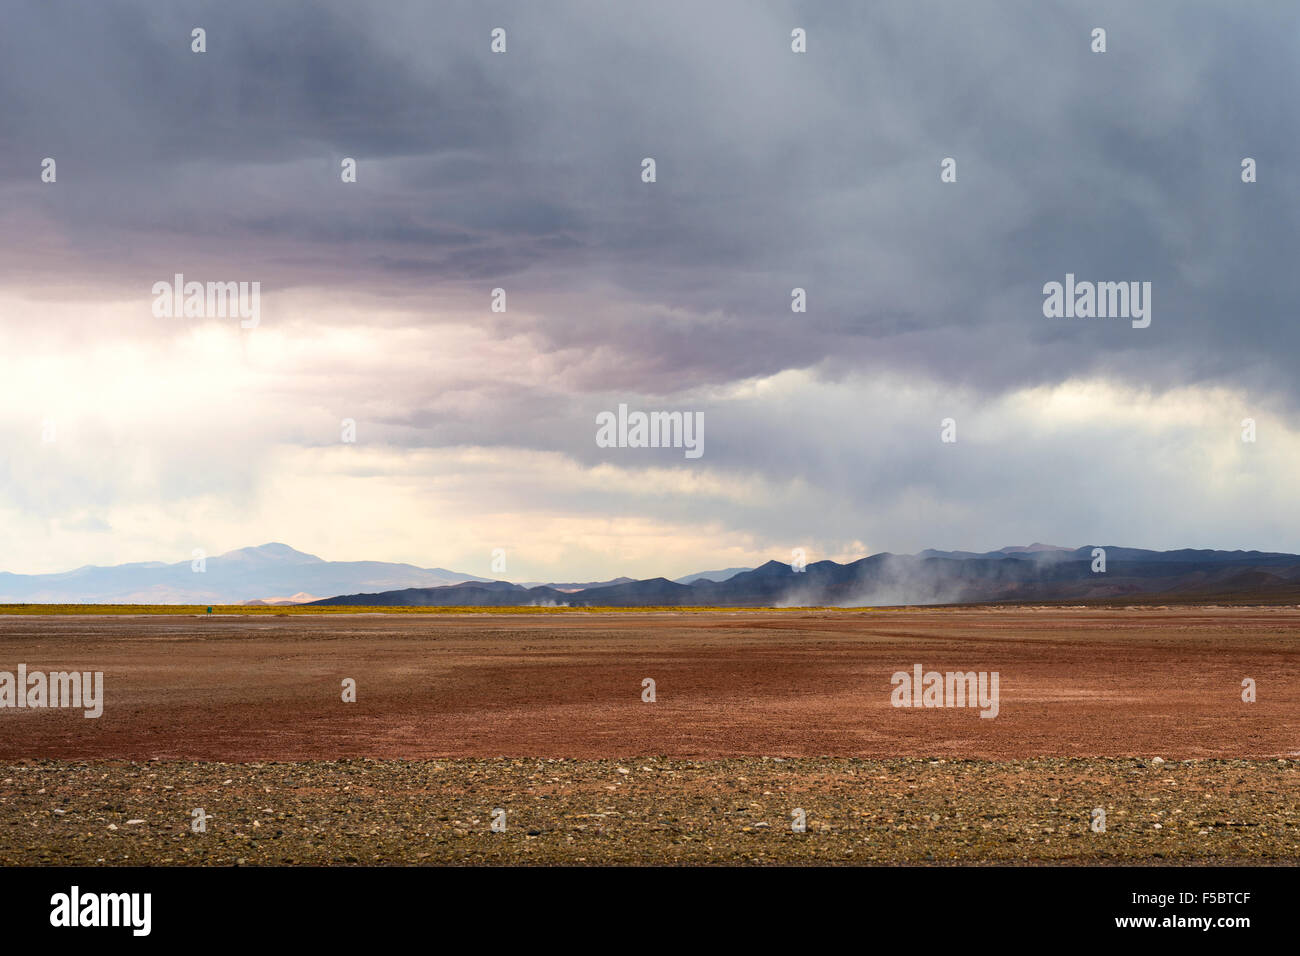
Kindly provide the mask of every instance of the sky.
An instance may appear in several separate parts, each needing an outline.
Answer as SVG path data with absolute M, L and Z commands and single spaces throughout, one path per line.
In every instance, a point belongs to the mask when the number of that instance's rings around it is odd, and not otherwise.
M 674 2 L 76 2 L 12 0 L 0 12 L 0 571 L 37 573 L 130 561 L 177 561 L 275 540 L 332 560 L 394 560 L 516 580 L 595 580 L 754 565 L 803 547 L 809 561 L 936 547 L 981 551 L 1028 542 L 1300 551 L 1297 252 L 1300 248 L 1300 8 L 1292 3 Z M 703 453 L 597 444 L 597 416 L 620 407 L 703 417 Z M 261 283 L 256 327 L 220 315 L 158 316 L 153 285 L 182 273 L 187 281 Z M 1045 283 L 1150 282 L 1150 321 L 1044 316 Z M 792 311 L 792 289 L 805 289 L 806 312 Z M 792 51 L 792 30 L 806 31 L 806 53 Z

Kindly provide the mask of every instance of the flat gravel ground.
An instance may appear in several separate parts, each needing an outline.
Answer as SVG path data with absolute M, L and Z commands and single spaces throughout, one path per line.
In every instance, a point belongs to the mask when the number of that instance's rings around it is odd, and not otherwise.
M 1027 609 L 1023 608 L 507 615 L 127 616 L 0 616 L 0 670 L 103 672 L 103 716 L 87 720 L 80 709 L 0 708 L 0 759 L 268 761 L 471 758 L 529 756 L 600 760 L 653 754 L 689 760 L 764 756 L 1018 760 L 1042 757 L 1208 759 L 1293 759 L 1300 755 L 1300 608 Z M 905 708 L 892 706 L 892 674 L 925 671 L 1000 674 L 999 707 L 990 719 L 973 707 Z M 343 681 L 355 681 L 356 703 L 342 701 Z M 656 702 L 642 700 L 645 679 L 656 681 Z M 1243 701 L 1244 681 L 1254 682 L 1257 700 Z
M 0 864 L 211 865 L 358 864 L 623 864 L 989 863 L 1290 864 L 1300 863 L 1300 765 L 1294 760 L 1033 759 L 1013 761 L 762 757 L 712 760 L 632 758 L 617 761 L 558 759 L 353 760 L 232 764 L 182 761 L 110 762 L 25 761 L 0 764 Z M 1105 809 L 1105 833 L 1092 832 L 1088 819 L 1096 806 Z M 205 833 L 191 832 L 196 807 L 209 815 Z M 806 833 L 792 833 L 792 811 L 806 811 Z M 490 825 L 495 809 L 505 809 L 505 832 L 493 833 Z

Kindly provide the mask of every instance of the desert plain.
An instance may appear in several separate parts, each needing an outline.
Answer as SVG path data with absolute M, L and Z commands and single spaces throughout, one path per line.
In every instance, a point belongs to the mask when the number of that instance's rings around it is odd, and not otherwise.
M 1296 864 L 1300 857 L 1300 607 L 1108 607 L 462 613 L 0 615 L 0 669 L 102 671 L 103 715 L 90 720 L 74 709 L 0 709 L 0 863 L 189 864 L 1132 863 Z M 891 676 L 919 664 L 925 671 L 998 672 L 997 717 L 971 707 L 897 708 Z

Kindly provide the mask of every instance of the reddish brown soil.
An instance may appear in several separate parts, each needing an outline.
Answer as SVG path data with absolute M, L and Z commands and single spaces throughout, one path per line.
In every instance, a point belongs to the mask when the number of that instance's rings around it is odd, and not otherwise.
M 984 609 L 914 611 L 642 613 L 533 615 L 349 615 L 274 617 L 0 617 L 0 670 L 102 670 L 105 675 L 105 714 L 94 721 L 74 711 L 0 709 L 0 758 L 266 760 L 512 756 L 601 758 L 642 755 L 681 757 L 782 756 L 935 757 L 1161 756 L 1167 759 L 1293 757 L 1300 753 L 1300 608 Z M 890 706 L 890 675 L 918 663 L 927 669 L 1000 672 L 1000 716 L 982 720 L 975 709 L 897 709 Z M 1258 682 L 1258 702 L 1241 701 L 1241 682 L 1248 676 Z M 358 682 L 356 704 L 339 700 L 344 677 Z M 657 702 L 641 702 L 643 677 L 657 681 Z

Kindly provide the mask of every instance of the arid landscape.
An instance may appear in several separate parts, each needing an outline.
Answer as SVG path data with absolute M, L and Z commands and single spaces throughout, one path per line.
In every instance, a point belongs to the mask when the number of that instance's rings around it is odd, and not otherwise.
M 1296 924 L 1287 875 L 1300 864 L 1300 324 L 1295 322 L 1300 54 L 1294 4 L 813 2 L 546 3 L 56 0 L 0 9 L 0 881 L 0 921 L 10 948 L 56 952 L 144 937 L 181 949 L 219 930 L 289 950 L 403 946 L 448 919 L 524 935 L 640 944 L 682 900 L 698 946 L 805 946 L 847 914 L 888 948 L 1202 936 L 1241 946 Z M 771 901 L 756 917 L 710 900 Z
M 477 614 L 9 615 L 0 617 L 0 669 L 103 671 L 104 715 L 89 720 L 76 710 L 0 709 L 0 862 L 92 863 L 926 862 L 1300 862 L 1300 608 L 1032 608 L 948 609 Z M 891 675 L 919 664 L 927 670 L 999 673 L 998 715 L 984 719 L 974 707 L 892 707 Z M 190 831 L 192 810 L 213 814 L 204 834 Z M 1105 809 L 1106 831 L 1090 829 L 1090 813 Z M 795 809 L 806 811 L 806 833 L 790 829 Z M 504 834 L 489 829 L 497 808 L 506 810 Z M 342 700 L 346 679 L 355 680 L 356 702 Z M 1245 679 L 1255 681 L 1257 700 L 1243 701 Z

